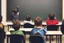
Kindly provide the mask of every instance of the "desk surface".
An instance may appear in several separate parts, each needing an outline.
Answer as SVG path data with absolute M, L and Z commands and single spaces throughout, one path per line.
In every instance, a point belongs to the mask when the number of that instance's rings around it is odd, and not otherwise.
M 48 31 L 47 30 L 46 35 L 62 35 L 62 32 L 60 31 Z M 12 34 L 8 31 L 7 33 L 6 31 L 6 35 L 10 35 Z
M 62 35 L 62 32 L 60 31 L 48 31 L 47 30 L 46 35 Z M 21 28 L 18 30 L 22 30 L 28 32 L 32 32 L 30 31 L 34 28 Z M 11 33 L 9 31 L 14 31 L 14 29 L 12 28 L 7 32 L 6 31 L 6 35 L 10 35 Z
M 25 31 L 29 31 L 29 32 L 34 28 L 20 28 L 19 30 Z M 14 29 L 12 28 L 10 28 L 9 31 L 14 31 Z
M 6 25 L 12 25 L 14 23 L 10 22 L 7 22 Z M 42 25 L 47 25 L 46 22 L 42 22 Z M 63 23 L 61 22 L 60 22 L 56 25 L 61 25 Z M 19 23 L 22 25 L 24 25 L 24 23 L 22 22 Z M 34 25 L 34 22 L 30 23 L 33 25 Z

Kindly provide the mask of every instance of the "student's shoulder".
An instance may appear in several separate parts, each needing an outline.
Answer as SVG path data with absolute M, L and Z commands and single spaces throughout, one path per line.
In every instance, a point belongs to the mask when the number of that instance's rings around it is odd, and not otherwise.
M 0 22 L 0 27 L 3 28 L 5 26 L 1 23 Z
M 42 27 L 41 29 L 46 29 L 46 27 Z
M 37 29 L 37 28 L 33 28 L 32 31 L 38 30 Z
M 47 28 L 46 27 L 42 27 L 41 29 L 47 31 Z

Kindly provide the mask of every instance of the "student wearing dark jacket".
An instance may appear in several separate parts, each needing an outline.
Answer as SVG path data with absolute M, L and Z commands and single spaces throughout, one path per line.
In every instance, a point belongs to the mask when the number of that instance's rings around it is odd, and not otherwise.
M 4 43 L 5 35 L 4 26 L 1 22 L 2 22 L 2 16 L 0 16 L 0 39 L 0 43 Z
M 64 35 L 64 20 L 62 20 L 61 31 Z

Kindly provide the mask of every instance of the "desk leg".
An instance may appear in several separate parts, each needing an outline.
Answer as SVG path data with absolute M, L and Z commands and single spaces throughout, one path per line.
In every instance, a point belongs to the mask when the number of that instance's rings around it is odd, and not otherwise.
M 8 35 L 7 37 L 7 43 L 8 43 Z
M 60 40 L 59 38 L 60 42 L 61 43 L 62 43 L 62 35 L 60 35 Z
M 9 30 L 9 25 L 8 27 L 8 32 Z
M 50 38 L 50 43 L 51 43 L 51 35 L 50 37 L 49 40 Z
M 58 43 L 58 36 L 56 36 L 56 43 Z
M 9 43 L 9 36 L 7 36 L 7 43 Z
M 56 36 L 56 43 L 59 43 L 59 36 Z
M 57 36 L 57 42 L 59 43 L 59 36 Z

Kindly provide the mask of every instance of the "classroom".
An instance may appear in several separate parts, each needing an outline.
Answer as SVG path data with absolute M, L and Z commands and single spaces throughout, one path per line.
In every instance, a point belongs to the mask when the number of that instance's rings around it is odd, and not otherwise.
M 4 28 L 3 29 L 5 33 L 3 37 L 6 37 L 2 40 L 5 40 L 0 42 L 1 43 L 39 43 L 37 42 L 42 43 L 64 43 L 64 0 L 0 0 L 0 20 L 1 18 L 0 22 L 1 22 L 0 29 L 2 26 L 1 25 L 3 25 Z M 52 18 L 49 16 L 53 15 L 55 17 Z M 32 30 L 35 30 L 34 34 L 30 32 L 33 32 L 34 31 Z M 17 16 L 13 14 L 18 14 L 18 16 Z M 34 37 L 30 35 L 36 35 Z M 15 8 L 17 11 L 18 12 L 15 12 Z M 15 32 L 19 31 L 20 32 L 16 33 Z M 21 34 L 22 35 L 18 35 L 18 33 Z M 41 36 L 39 35 L 43 35 L 43 38 Z M 41 34 L 41 30 L 43 30 L 42 32 Z M 54 20 L 51 19 L 55 18 L 54 19 Z M 22 42 L 19 41 L 22 40 Z M 41 40 L 36 40 L 39 39 Z M 40 39 L 41 37 L 42 39 Z M 20 37 L 17 37 L 18 36 Z M 30 39 L 31 38 L 33 39 Z

